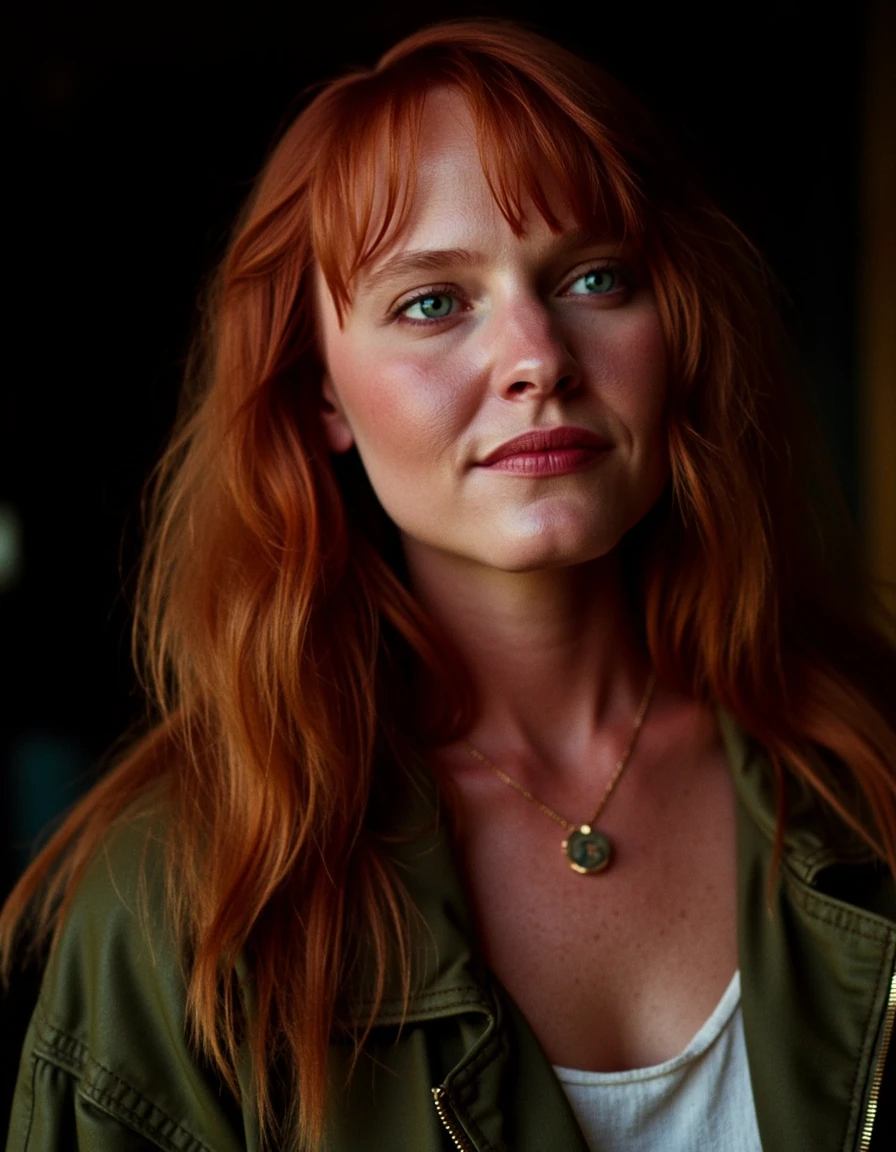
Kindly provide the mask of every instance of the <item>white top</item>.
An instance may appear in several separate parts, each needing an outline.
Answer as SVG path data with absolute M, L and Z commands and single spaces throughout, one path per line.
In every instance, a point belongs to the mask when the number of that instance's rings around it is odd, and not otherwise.
M 692 1152 L 696 1148 L 732 1152 L 762 1152 L 747 1064 L 740 999 L 740 972 L 736 972 L 718 1005 L 682 1053 L 660 1065 L 620 1072 L 590 1072 L 559 1067 L 555 1070 L 592 1152 Z

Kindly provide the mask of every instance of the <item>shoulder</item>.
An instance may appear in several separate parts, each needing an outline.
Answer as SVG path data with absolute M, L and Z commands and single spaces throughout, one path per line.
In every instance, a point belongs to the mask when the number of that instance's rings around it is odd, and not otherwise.
M 77 1147 L 119 1149 L 122 1130 L 141 1148 L 140 1136 L 148 1145 L 197 1152 L 205 1148 L 223 1152 L 246 1147 L 237 1134 L 238 1110 L 225 1104 L 217 1081 L 192 1053 L 186 1033 L 186 988 L 182 965 L 164 909 L 164 825 L 142 814 L 115 826 L 85 870 L 54 943 L 22 1054 L 8 1149 L 56 1149 L 64 1133 L 77 1131 Z

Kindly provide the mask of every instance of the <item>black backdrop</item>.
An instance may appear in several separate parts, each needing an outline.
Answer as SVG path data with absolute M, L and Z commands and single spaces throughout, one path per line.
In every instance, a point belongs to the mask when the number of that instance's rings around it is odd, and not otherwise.
M 588 54 L 633 87 L 655 109 L 693 158 L 719 201 L 762 248 L 792 298 L 788 319 L 806 359 L 848 498 L 856 508 L 856 359 L 858 176 L 864 10 L 862 5 L 815 6 L 790 0 L 757 0 L 706 7 L 633 3 L 582 7 L 544 3 L 452 4 L 443 12 L 408 3 L 316 5 L 256 3 L 55 3 L 38 0 L 12 17 L 5 51 L 7 194 L 4 235 L 9 303 L 0 439 L 0 502 L 21 526 L 22 556 L 19 575 L 0 586 L 0 754 L 0 819 L 5 829 L 0 894 L 23 862 L 38 827 L 88 780 L 99 758 L 142 710 L 128 658 L 128 582 L 139 537 L 138 494 L 172 421 L 197 286 L 222 249 L 227 228 L 283 116 L 306 86 L 351 64 L 367 64 L 397 38 L 433 18 L 469 15 L 514 16 Z

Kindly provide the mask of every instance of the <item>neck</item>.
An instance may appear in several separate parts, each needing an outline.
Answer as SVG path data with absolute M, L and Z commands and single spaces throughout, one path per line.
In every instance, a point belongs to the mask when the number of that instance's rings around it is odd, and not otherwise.
M 454 645 L 470 676 L 478 709 L 470 740 L 503 757 L 552 763 L 555 770 L 586 763 L 596 732 L 609 726 L 629 727 L 648 680 L 650 661 L 637 635 L 624 592 L 618 553 L 580 566 L 519 573 L 500 572 L 453 557 L 420 553 L 408 545 L 407 556 L 413 590 Z

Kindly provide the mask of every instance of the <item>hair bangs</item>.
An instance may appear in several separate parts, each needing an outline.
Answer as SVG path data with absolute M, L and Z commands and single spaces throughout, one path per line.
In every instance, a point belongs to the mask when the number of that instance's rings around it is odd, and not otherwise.
M 476 80 L 473 87 L 465 93 L 475 117 L 482 168 L 498 207 L 517 236 L 524 233 L 528 206 L 532 205 L 552 230 L 558 233 L 563 227 L 560 213 L 568 208 L 582 232 L 630 240 L 637 245 L 643 230 L 642 212 L 630 190 L 633 181 L 626 167 L 620 163 L 618 172 L 602 153 L 600 144 L 546 92 L 509 71 L 501 88 Z
M 383 93 L 380 100 L 372 89 L 376 76 L 361 78 L 346 91 L 341 114 L 325 142 L 310 191 L 312 248 L 340 316 L 351 299 L 350 285 L 361 269 L 399 234 L 409 218 L 416 190 L 417 142 L 425 101 L 426 90 L 411 92 L 400 102 Z M 356 91 L 359 83 L 367 90 L 362 93 Z
M 478 59 L 448 54 L 437 61 L 401 61 L 375 73 L 355 76 L 342 88 L 342 107 L 323 149 L 311 193 L 313 250 L 340 316 L 351 301 L 351 284 L 363 267 L 396 240 L 409 220 L 416 190 L 418 143 L 427 95 L 436 88 L 456 88 L 466 100 L 474 120 L 483 172 L 499 209 L 516 235 L 523 235 L 532 207 L 555 233 L 561 231 L 567 209 L 583 232 L 626 241 L 642 249 L 646 213 L 634 174 L 599 123 L 515 68 L 491 59 L 480 68 Z

